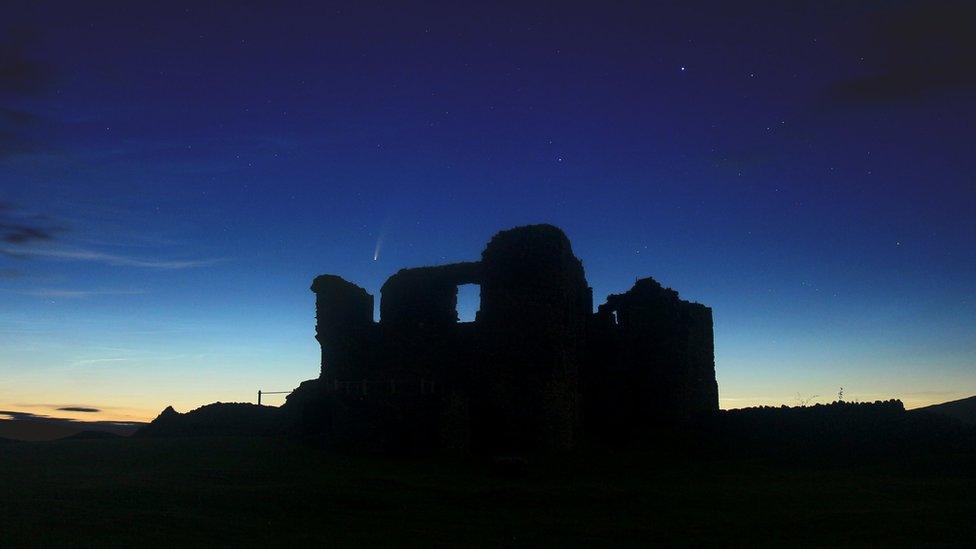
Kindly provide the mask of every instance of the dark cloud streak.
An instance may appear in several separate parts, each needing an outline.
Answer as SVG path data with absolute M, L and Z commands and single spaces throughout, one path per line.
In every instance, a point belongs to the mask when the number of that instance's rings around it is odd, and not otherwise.
M 0 241 L 9 244 L 17 245 L 28 244 L 40 241 L 49 241 L 54 239 L 56 234 L 62 232 L 66 229 L 53 223 L 46 216 L 25 212 L 6 202 L 0 202 Z
M 868 42 L 853 47 L 850 53 L 865 58 L 865 74 L 835 82 L 826 89 L 825 98 L 828 104 L 836 106 L 855 106 L 917 100 L 929 94 L 949 90 L 976 87 L 976 8 L 976 4 L 970 2 L 948 1 L 911 3 L 903 7 L 877 13 L 863 34 Z
M 49 67 L 35 59 L 29 52 L 29 47 L 33 41 L 29 33 L 20 30 L 0 29 L 0 159 L 9 156 L 34 151 L 38 146 L 34 133 L 41 118 L 17 105 L 20 100 L 43 93 L 51 79 Z
M 33 40 L 29 32 L 7 28 L 0 30 L 0 93 L 11 94 L 30 94 L 39 92 L 49 80 L 49 74 L 45 65 L 32 58 L 28 51 L 30 45 Z
M 76 406 L 57 407 L 57 410 L 62 411 L 76 412 L 89 413 L 97 413 L 101 411 L 101 410 L 97 408 Z
M 33 41 L 29 33 L 22 29 L 2 28 L 0 32 L 0 160 L 10 156 L 37 150 L 38 146 L 34 130 L 40 125 L 41 118 L 19 105 L 23 100 L 40 94 L 45 90 L 50 79 L 49 67 L 33 58 L 29 51 Z M 45 216 L 26 212 L 7 202 L 0 200 L 0 243 L 21 246 L 52 240 L 65 229 L 53 223 Z M 18 271 L 4 269 L 0 274 L 0 278 L 8 279 L 23 275 Z M 25 257 L 17 253 L 3 250 L 0 255 L 16 258 Z

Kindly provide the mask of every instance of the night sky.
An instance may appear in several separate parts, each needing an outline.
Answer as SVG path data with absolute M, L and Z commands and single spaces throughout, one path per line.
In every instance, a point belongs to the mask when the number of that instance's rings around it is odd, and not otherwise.
M 311 278 L 320 273 L 336 273 L 374 293 L 399 268 L 475 259 L 494 232 L 520 224 L 547 222 L 563 227 L 582 261 L 597 304 L 647 275 L 714 309 L 717 376 L 722 407 L 835 400 L 902 398 L 909 407 L 976 395 L 976 41 L 974 9 L 963 3 L 886 3 L 883 9 L 838 2 L 566 4 L 426 3 L 421 7 L 366 2 L 205 6 L 201 3 L 5 2 L 0 19 L 0 410 L 92 419 L 149 419 L 170 403 L 181 412 L 214 401 L 254 401 L 257 390 L 288 390 L 319 373 Z M 460 316 L 471 318 L 478 298 L 465 293 Z

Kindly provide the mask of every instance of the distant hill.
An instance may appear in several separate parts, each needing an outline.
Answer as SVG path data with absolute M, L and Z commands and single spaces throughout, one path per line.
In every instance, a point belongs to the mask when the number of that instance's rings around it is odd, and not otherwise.
M 0 438 L 18 441 L 46 441 L 66 438 L 82 433 L 90 433 L 96 431 L 126 436 L 130 435 L 144 424 L 138 423 L 102 421 L 80 421 L 58 418 L 32 417 L 28 419 L 0 420 Z M 86 434 L 86 438 L 93 438 Z
M 976 425 L 976 396 L 967 398 L 910 410 L 912 414 L 928 413 L 932 413 L 944 415 L 966 423 Z
M 87 430 L 86 431 L 82 431 L 66 437 L 61 440 L 68 439 L 74 440 L 75 439 L 112 439 L 123 438 L 127 435 L 105 431 Z
M 34 441 L 53 440 L 63 438 L 79 432 L 83 427 L 75 426 L 74 422 L 64 421 L 6 420 L 1 420 L 0 425 L 0 437 L 21 441 Z

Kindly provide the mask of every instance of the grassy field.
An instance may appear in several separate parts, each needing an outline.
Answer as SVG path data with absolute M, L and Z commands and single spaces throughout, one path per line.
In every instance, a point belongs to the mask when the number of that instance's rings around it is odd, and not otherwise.
M 493 475 L 488 464 L 477 460 L 364 458 L 329 454 L 298 443 L 271 439 L 119 439 L 0 444 L 0 545 L 118 546 L 173 545 L 260 545 L 311 542 L 347 545 L 634 545 L 652 543 L 681 544 L 846 545 L 935 544 L 968 545 L 976 544 L 976 471 L 972 455 L 943 458 L 938 464 L 921 462 L 845 467 L 772 465 L 751 461 L 665 463 L 634 452 L 596 458 L 577 456 L 532 465 L 520 479 Z

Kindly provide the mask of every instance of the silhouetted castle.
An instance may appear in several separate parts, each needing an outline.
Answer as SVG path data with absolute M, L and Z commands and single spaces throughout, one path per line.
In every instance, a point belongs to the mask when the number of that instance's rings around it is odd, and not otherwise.
M 674 425 L 703 413 L 719 410 L 715 375 L 711 309 L 682 299 L 650 278 L 640 279 L 628 293 L 612 295 L 593 314 L 592 291 L 564 233 L 552 225 L 532 225 L 496 233 L 483 252 L 481 261 L 399 270 L 381 287 L 381 321 L 373 322 L 373 295 L 336 275 L 317 276 L 311 288 L 316 295 L 316 337 L 321 346 L 321 378 L 303 383 L 288 399 L 283 411 L 292 416 L 303 432 L 323 432 L 336 446 L 378 449 L 405 448 L 464 448 L 474 450 L 555 450 L 575 447 L 584 436 L 612 441 L 653 433 L 656 427 Z M 459 284 L 480 284 L 481 304 L 475 322 L 459 322 L 456 309 Z

